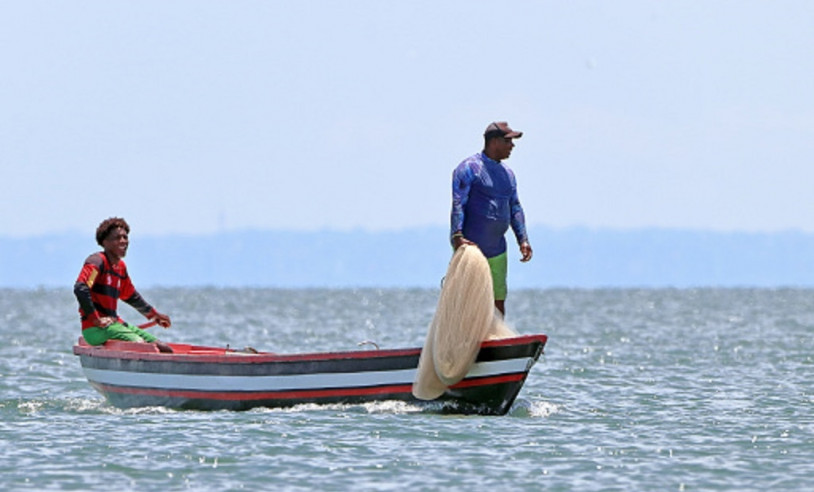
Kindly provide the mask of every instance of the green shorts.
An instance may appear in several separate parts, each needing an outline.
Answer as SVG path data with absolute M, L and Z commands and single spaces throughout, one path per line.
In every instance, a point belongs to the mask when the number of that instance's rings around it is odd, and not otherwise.
M 104 343 L 108 340 L 118 340 L 134 342 L 146 342 L 151 343 L 156 341 L 157 337 L 146 331 L 135 326 L 124 323 L 116 322 L 104 328 L 98 327 L 85 328 L 82 332 L 83 337 L 88 344 L 93 345 L 100 345 Z
M 507 251 L 501 254 L 487 259 L 491 272 L 493 282 L 494 300 L 505 300 L 507 296 L 507 270 L 508 266 L 507 255 Z

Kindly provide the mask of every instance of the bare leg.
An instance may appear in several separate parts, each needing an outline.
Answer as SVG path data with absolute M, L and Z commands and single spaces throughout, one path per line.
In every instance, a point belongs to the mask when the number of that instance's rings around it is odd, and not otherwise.
M 495 300 L 495 306 L 498 311 L 505 317 L 505 300 Z

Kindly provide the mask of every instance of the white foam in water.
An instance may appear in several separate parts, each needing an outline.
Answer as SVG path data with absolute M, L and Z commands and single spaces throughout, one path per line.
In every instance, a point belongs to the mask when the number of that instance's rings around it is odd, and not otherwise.
M 425 411 L 425 407 L 408 403 L 403 401 L 393 400 L 389 401 L 381 401 L 358 404 L 316 404 L 310 403 L 281 408 L 260 408 L 252 409 L 251 412 L 268 413 L 288 413 L 338 411 L 362 411 L 372 414 L 401 414 L 418 413 Z
M 336 411 L 347 410 L 358 406 L 360 405 L 342 404 L 327 404 L 305 403 L 292 406 L 272 408 L 260 407 L 252 409 L 249 412 L 266 413 L 293 413 L 308 412 L 331 411 Z
M 64 407 L 66 411 L 81 413 L 92 413 L 104 411 L 115 408 L 110 405 L 103 399 L 95 398 L 91 399 L 87 398 L 72 398 L 67 400 Z
M 362 405 L 369 413 L 398 414 L 402 414 L 419 413 L 423 411 L 422 407 L 402 401 L 391 400 L 393 401 L 383 401 L 366 403 Z
M 533 417 L 548 417 L 555 414 L 560 412 L 561 407 L 553 403 L 542 401 L 536 401 L 531 404 L 530 410 L 530 415 Z
M 35 400 L 31 400 L 29 401 L 24 401 L 19 403 L 18 408 L 21 414 L 26 414 L 35 413 L 41 410 L 44 406 L 44 402 Z
M 536 418 L 545 418 L 558 413 L 561 409 L 560 406 L 550 402 L 537 400 L 531 401 L 524 399 L 517 399 L 510 410 L 510 415 L 520 417 L 526 416 Z

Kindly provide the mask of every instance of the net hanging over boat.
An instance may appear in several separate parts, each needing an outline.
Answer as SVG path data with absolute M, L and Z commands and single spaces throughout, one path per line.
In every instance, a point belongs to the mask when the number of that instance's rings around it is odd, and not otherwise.
M 415 397 L 424 400 L 432 400 L 441 396 L 447 388 L 462 380 L 474 363 L 482 342 L 486 340 L 506 338 L 518 335 L 504 323 L 503 317 L 495 310 L 493 287 L 491 272 L 486 258 L 477 246 L 464 244 L 457 249 L 449 264 L 434 317 L 428 331 L 427 337 L 421 353 L 412 392 Z

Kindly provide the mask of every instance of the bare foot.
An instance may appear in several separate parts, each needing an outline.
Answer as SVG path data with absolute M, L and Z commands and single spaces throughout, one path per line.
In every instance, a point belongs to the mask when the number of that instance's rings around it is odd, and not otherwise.
M 160 352 L 165 353 L 173 353 L 173 350 L 169 345 L 159 341 L 154 342 L 158 348 Z

